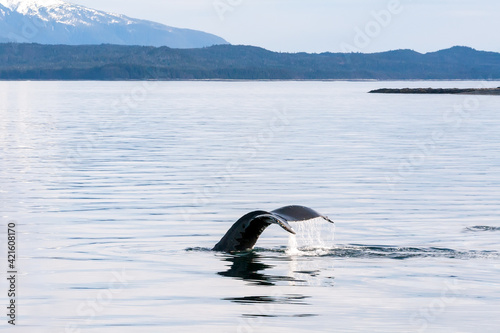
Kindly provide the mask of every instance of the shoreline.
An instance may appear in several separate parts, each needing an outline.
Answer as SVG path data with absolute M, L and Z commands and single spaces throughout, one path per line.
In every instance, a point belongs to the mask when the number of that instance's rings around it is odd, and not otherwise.
M 369 93 L 394 94 L 458 94 L 465 95 L 463 94 L 472 95 L 500 95 L 500 87 L 496 88 L 467 88 L 463 89 L 457 88 L 393 88 L 385 88 L 373 90 L 369 91 Z
M 480 79 L 400 79 L 394 80 L 390 79 L 386 80 L 376 79 L 226 79 L 222 78 L 204 79 L 156 79 L 152 78 L 138 79 L 56 79 L 10 79 L 0 78 L 0 82 L 146 82 L 150 81 L 157 82 L 500 82 L 499 79 L 488 80 Z M 426 90 L 430 89 L 435 90 L 439 90 L 443 88 L 394 88 L 383 88 L 370 91 L 368 93 L 412 93 L 416 94 L 418 92 L 402 92 L 405 90 Z M 500 90 L 500 87 L 496 88 L 481 88 L 459 89 L 462 90 L 473 90 L 477 91 L 482 90 Z M 459 88 L 453 88 L 449 89 L 445 88 L 444 90 L 454 90 Z M 428 92 L 420 92 L 424 94 Z M 385 92 L 390 90 L 392 92 Z

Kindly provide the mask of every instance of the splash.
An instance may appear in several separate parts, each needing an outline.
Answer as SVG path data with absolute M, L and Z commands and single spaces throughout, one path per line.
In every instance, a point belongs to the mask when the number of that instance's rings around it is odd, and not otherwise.
M 320 255 L 328 253 L 333 248 L 334 244 L 335 225 L 327 222 L 321 218 L 317 218 L 308 221 L 291 223 L 297 235 L 290 234 L 288 242 L 288 248 L 286 254 L 293 255 L 315 254 Z

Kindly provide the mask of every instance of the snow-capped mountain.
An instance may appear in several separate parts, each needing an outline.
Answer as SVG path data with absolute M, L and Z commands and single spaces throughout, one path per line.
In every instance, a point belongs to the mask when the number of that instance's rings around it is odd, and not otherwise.
M 59 0 L 0 0 L 0 42 L 13 42 L 51 44 L 66 44 L 71 45 L 94 44 L 142 45 L 153 46 L 166 46 L 174 48 L 196 48 L 219 44 L 229 44 L 223 39 L 214 35 L 199 31 L 187 29 L 180 29 L 149 21 L 130 18 L 124 15 L 108 13 Z

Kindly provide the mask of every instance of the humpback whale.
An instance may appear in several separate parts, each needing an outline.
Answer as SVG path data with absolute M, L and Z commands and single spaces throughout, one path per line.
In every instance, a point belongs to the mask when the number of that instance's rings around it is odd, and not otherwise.
M 322 218 L 330 223 L 334 222 L 310 208 L 296 205 L 283 207 L 269 212 L 261 210 L 253 211 L 243 216 L 237 221 L 232 226 L 214 247 L 213 251 L 231 252 L 251 250 L 264 230 L 271 224 L 277 224 L 288 232 L 295 234 L 295 232 L 288 222 L 294 222 L 305 221 L 317 218 Z

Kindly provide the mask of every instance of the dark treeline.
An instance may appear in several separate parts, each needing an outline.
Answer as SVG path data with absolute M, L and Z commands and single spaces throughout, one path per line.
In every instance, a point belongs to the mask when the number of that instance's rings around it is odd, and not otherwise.
M 376 79 L 380 80 L 431 79 L 500 79 L 500 53 L 478 51 L 465 47 L 456 47 L 432 53 L 422 54 L 409 50 L 400 50 L 369 54 L 355 53 L 346 54 L 336 53 L 311 54 L 305 53 L 282 53 L 272 52 L 258 47 L 244 46 L 221 45 L 198 49 L 173 49 L 166 47 L 153 47 L 106 45 L 75 46 L 57 45 L 22 44 L 0 44 L 0 79 L 7 80 L 140 80 L 147 79 L 170 80 L 211 79 L 289 79 L 295 80 L 328 79 Z

